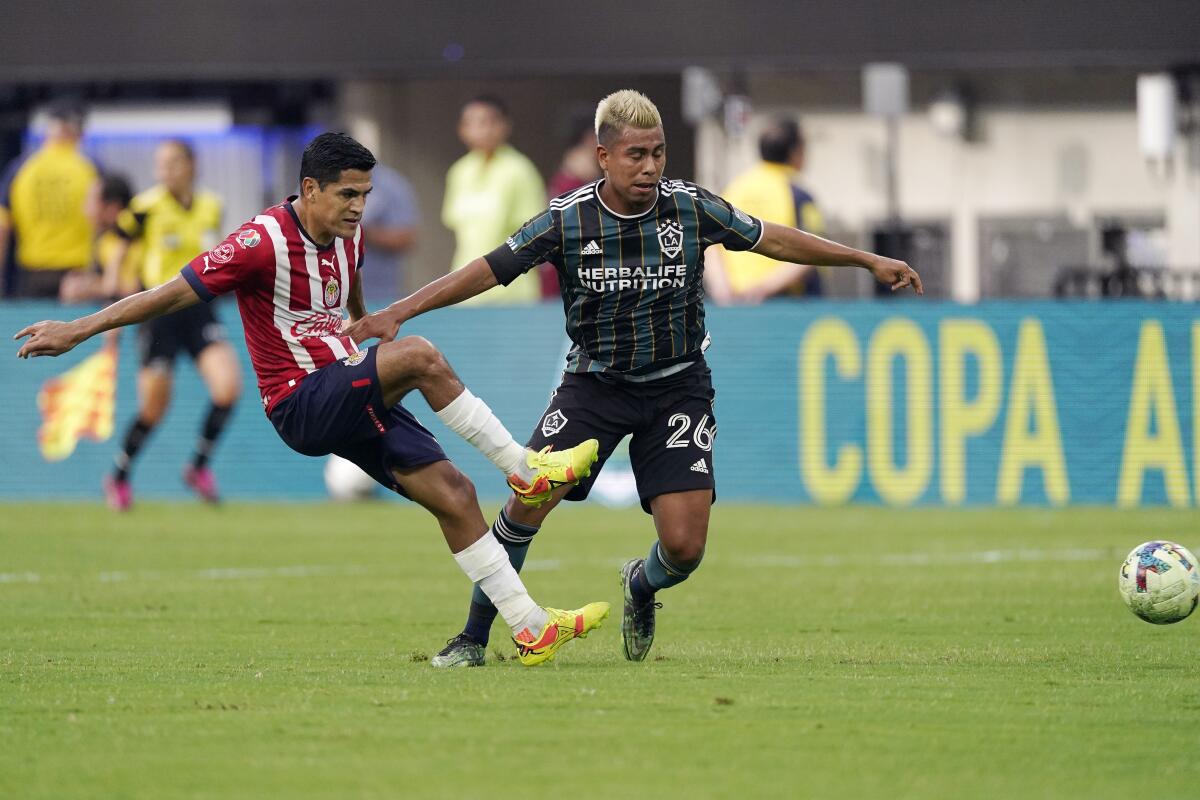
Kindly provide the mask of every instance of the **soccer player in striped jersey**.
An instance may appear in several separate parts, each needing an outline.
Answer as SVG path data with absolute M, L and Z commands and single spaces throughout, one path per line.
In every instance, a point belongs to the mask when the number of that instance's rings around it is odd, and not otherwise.
M 14 338 L 27 338 L 17 356 L 58 356 L 100 332 L 150 320 L 234 291 L 241 312 L 247 344 L 266 414 L 285 443 L 306 456 L 334 453 L 353 462 L 385 486 L 419 503 L 434 515 L 455 558 L 470 580 L 480 586 L 510 627 L 521 663 L 532 665 L 551 659 L 567 641 L 584 636 L 608 615 L 608 603 L 592 603 L 572 612 L 541 607 L 532 600 L 500 543 L 485 522 L 471 482 L 450 463 L 434 437 L 399 402 L 410 390 L 418 390 L 445 424 L 477 448 L 507 476 L 508 483 L 527 503 L 543 503 L 557 485 L 575 484 L 587 476 L 596 457 L 595 440 L 555 453 L 535 453 L 520 446 L 485 404 L 464 387 L 439 351 L 423 338 L 409 337 L 362 351 L 342 329 L 345 311 L 355 320 L 366 315 L 358 273 L 364 254 L 360 221 L 376 160 L 365 147 L 344 134 L 322 134 L 308 144 L 301 160 L 301 193 L 261 213 L 214 247 L 191 260 L 175 278 L 72 322 L 42 321 L 22 329 Z
M 558 271 L 571 348 L 561 383 L 529 441 L 529 446 L 565 445 L 593 437 L 600 442 L 599 459 L 588 481 L 555 490 L 548 502 L 532 507 L 510 501 L 493 526 L 517 568 L 523 564 L 530 541 L 559 500 L 584 500 L 605 459 L 626 435 L 631 435 L 630 456 L 643 509 L 652 515 L 658 537 L 645 558 L 630 559 L 620 571 L 625 600 L 622 627 L 625 658 L 642 661 L 654 640 L 656 593 L 686 580 L 700 564 L 707 540 L 710 505 L 716 499 L 712 454 L 716 430 L 710 374 L 703 355 L 709 339 L 704 325 L 703 250 L 714 243 L 801 264 L 863 267 L 894 290 L 910 287 L 921 294 L 919 275 L 905 263 L 846 247 L 792 228 L 756 220 L 693 183 L 663 178 L 667 147 L 658 110 L 645 95 L 626 89 L 602 99 L 596 112 L 597 154 L 604 178 L 559 197 L 493 251 L 346 329 L 353 337 L 391 339 L 404 322 L 424 312 L 463 301 L 549 260 Z M 475 592 L 464 631 L 450 640 L 433 661 L 434 666 L 481 666 L 494 613 L 483 592 Z

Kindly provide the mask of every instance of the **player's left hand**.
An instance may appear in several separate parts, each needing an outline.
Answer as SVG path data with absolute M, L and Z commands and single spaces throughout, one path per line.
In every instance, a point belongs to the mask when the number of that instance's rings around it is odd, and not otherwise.
M 400 326 L 400 321 L 387 312 L 387 308 L 365 316 L 354 322 L 348 324 L 343 323 L 342 333 L 357 342 L 361 342 L 373 338 L 377 338 L 382 342 L 391 342 L 396 336 Z
M 881 256 L 875 256 L 868 267 L 871 272 L 878 281 L 889 285 L 893 292 L 908 286 L 912 287 L 916 294 L 923 295 L 923 287 L 918 273 L 906 263 L 902 261 Z
M 21 347 L 17 354 L 19 358 L 60 355 L 74 348 L 81 340 L 76 334 L 74 323 L 58 321 L 40 321 L 29 326 L 16 333 L 13 338 L 19 340 L 25 337 L 30 337 Z

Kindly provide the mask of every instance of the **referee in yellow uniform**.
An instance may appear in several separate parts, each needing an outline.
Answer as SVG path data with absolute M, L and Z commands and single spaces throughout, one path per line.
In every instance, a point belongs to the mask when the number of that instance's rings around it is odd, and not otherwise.
M 125 511 L 133 503 L 129 469 L 148 436 L 163 418 L 171 398 L 175 356 L 184 352 L 192 358 L 210 393 L 211 405 L 202 428 L 193 457 L 183 471 L 183 480 L 203 501 L 218 501 L 216 482 L 208 465 L 213 446 L 227 422 L 242 388 L 238 360 L 209 304 L 202 303 L 142 324 L 139 329 L 140 370 L 138 377 L 139 412 L 125 436 L 121 450 L 115 457 L 115 470 L 104 479 L 105 494 L 111 508 Z M 139 276 L 142 288 L 153 288 L 177 276 L 179 269 L 196 255 L 216 245 L 221 237 L 222 204 L 217 195 L 195 188 L 195 156 L 190 144 L 180 140 L 167 140 L 155 151 L 155 170 L 158 184 L 136 196 L 118 219 L 117 230 L 125 244 L 112 249 L 105 267 L 105 286 L 112 293 L 129 293 L 141 287 L 120 286 L 120 269 L 131 243 L 141 242 L 142 252 Z
M 0 288 L 4 285 L 4 270 L 8 260 L 9 234 L 16 233 L 16 270 L 15 292 L 18 297 L 56 299 L 62 279 L 70 272 L 87 268 L 91 262 L 93 227 L 85 211 L 86 196 L 97 179 L 97 168 L 80 150 L 84 117 L 83 107 L 71 101 L 59 101 L 48 109 L 50 119 L 45 141 L 37 150 L 10 166 L 0 198 Z

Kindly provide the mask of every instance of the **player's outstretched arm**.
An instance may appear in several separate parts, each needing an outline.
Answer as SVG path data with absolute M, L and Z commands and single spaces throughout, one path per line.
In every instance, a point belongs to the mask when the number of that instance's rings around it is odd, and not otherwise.
M 889 285 L 893 291 L 909 286 L 918 294 L 924 294 L 919 274 L 904 262 L 851 248 L 790 227 L 764 221 L 763 236 L 753 250 L 772 259 L 816 266 L 856 266 L 868 269 L 878 281 Z
M 374 337 L 386 342 L 394 339 L 401 325 L 413 318 L 428 311 L 456 304 L 475 296 L 497 285 L 496 276 L 484 258 L 480 257 L 465 266 L 430 283 L 408 296 L 345 327 L 342 332 L 358 343 Z
M 89 338 L 101 332 L 138 323 L 194 305 L 200 298 L 181 275 L 157 287 L 134 294 L 95 313 L 69 322 L 55 321 L 41 321 L 26 327 L 14 335 L 14 341 L 29 337 L 17 353 L 18 357 L 55 356 L 65 353 Z

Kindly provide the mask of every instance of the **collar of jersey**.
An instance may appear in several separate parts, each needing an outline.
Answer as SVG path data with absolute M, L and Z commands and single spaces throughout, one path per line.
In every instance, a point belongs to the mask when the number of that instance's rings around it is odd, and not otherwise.
M 607 206 L 601 198 L 600 189 L 606 179 L 602 178 L 595 183 L 595 196 L 598 203 L 603 211 L 619 219 L 626 220 L 638 219 L 646 216 L 655 210 L 657 203 L 661 196 L 661 192 L 657 183 L 655 187 L 655 196 L 654 203 L 645 211 L 638 214 L 630 215 L 626 215 L 616 212 Z
M 303 238 L 319 251 L 323 251 L 331 249 L 336 242 L 337 237 L 335 236 L 328 245 L 322 246 L 318 244 L 313 240 L 304 227 L 298 217 L 292 205 L 294 200 L 298 199 L 298 195 L 293 195 L 288 197 L 284 205 L 294 222 Z

